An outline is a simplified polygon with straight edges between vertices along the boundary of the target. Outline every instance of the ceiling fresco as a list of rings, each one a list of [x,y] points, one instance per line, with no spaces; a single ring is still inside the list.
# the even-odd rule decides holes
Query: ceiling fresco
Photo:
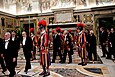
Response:
[[[2,5],[1,6],[3,7],[0,7],[0,10],[3,11],[13,14],[23,14],[38,13],[43,13],[52,12],[52,9],[68,8],[74,8],[74,10],[80,9],[84,9],[88,8],[97,7],[104,6],[115,5],[115,0],[0,0],[2,1]]]

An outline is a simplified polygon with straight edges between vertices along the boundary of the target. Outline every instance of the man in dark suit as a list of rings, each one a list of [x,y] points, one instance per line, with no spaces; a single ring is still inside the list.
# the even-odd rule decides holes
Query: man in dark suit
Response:
[[[111,47],[110,51],[112,55],[113,54],[115,60],[115,33],[114,28],[111,28],[111,30],[109,39],[110,49]]]
[[[12,39],[14,46],[15,44],[15,48],[16,52],[15,50],[16,54],[17,52],[16,57],[17,55],[16,59],[15,66],[17,66],[17,63],[18,52],[20,48],[20,41],[19,37],[16,36],[16,32],[14,31],[12,31],[11,36],[11,41]]]
[[[4,48],[3,53],[6,65],[6,67],[10,73],[9,76],[10,77],[12,77],[16,74],[15,69],[15,65],[17,54],[15,51],[15,46],[10,38],[11,36],[10,32],[6,32],[5,35],[5,39],[3,45]]]
[[[3,41],[0,37],[0,63],[3,71],[1,72],[5,74],[4,72],[6,71],[6,68],[3,57]]]
[[[22,44],[24,55],[26,60],[26,64],[24,72],[26,72],[27,75],[28,69],[31,69],[31,65],[30,60],[32,56],[31,52],[33,47],[32,41],[31,37],[27,37],[27,36],[26,32],[22,32],[23,39],[22,37],[23,41],[22,39]]]
[[[53,44],[53,54],[52,63],[55,63],[55,61],[57,53],[55,47],[56,47],[55,44],[57,34],[55,30],[54,32],[52,32]]]
[[[55,63],[56,55],[58,54],[60,58],[60,63],[62,63],[62,55],[61,51],[62,47],[61,42],[62,44],[62,40],[60,32],[60,28],[56,28],[56,31],[54,36],[53,37],[53,56],[52,63]]]
[[[91,60],[93,60],[92,53],[94,57],[94,61],[97,61],[97,57],[96,44],[96,38],[94,34],[93,30],[90,31],[89,44],[88,42],[89,46],[89,55],[88,53],[89,60],[93,61]]]
[[[65,64],[67,54],[68,52],[69,62],[70,63],[72,63],[72,57],[73,51],[71,51],[72,45],[72,39],[68,32],[65,30],[64,33],[64,39],[65,45],[64,54],[63,61]]]
[[[107,30],[108,34],[107,41],[108,46],[108,50],[106,59],[111,59],[111,55],[113,55],[111,53],[112,49],[110,39],[110,35],[111,33],[109,29]]]
[[[107,33],[102,26],[100,29],[100,42],[102,49],[102,53],[104,54],[100,57],[106,57],[107,52],[106,47],[106,43],[108,34]]]

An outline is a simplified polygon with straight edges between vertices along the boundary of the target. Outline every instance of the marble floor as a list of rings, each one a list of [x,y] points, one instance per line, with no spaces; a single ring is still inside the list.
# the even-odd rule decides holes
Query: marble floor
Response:
[[[88,61],[88,64],[85,66],[81,66],[77,64],[80,62],[80,59],[76,51],[75,50],[73,57],[72,55],[73,61],[71,64],[68,64],[68,59],[67,57],[66,63],[62,64],[59,63],[59,57],[57,57],[56,63],[52,63],[50,67],[50,71],[51,75],[47,77],[115,77],[114,74],[115,76],[114,71],[115,73],[115,63],[111,60],[110,60],[103,58],[99,57],[102,55],[101,51],[102,50],[97,47],[98,59],[98,61],[92,62]],[[36,56],[37,60],[35,60],[31,61],[32,67],[33,68],[29,70],[27,74],[25,74],[24,69],[25,65],[25,61],[23,55],[22,49],[20,49],[18,59],[18,66],[17,64],[16,71],[17,73],[15,77],[42,77],[44,76],[39,76],[39,73],[42,72],[42,69],[39,63],[39,51]],[[9,72],[7,70],[5,73],[5,74],[6,75],[2,74],[1,66],[0,68],[0,77],[8,77]],[[51,57],[52,59],[52,54]]]

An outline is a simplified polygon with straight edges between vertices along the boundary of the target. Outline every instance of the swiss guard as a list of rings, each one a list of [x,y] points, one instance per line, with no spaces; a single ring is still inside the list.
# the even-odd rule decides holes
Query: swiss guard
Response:
[[[78,35],[78,46],[79,48],[78,53],[81,58],[81,63],[77,64],[79,65],[82,65],[83,66],[87,65],[86,59],[87,59],[86,46],[86,36],[83,29],[84,25],[85,24],[80,23],[78,24],[77,25],[79,34]]]
[[[45,29],[46,29],[46,21],[44,20],[40,20],[38,23],[39,29],[41,30],[40,43],[40,65],[42,66],[43,72],[38,75],[49,76],[50,74],[49,67],[51,64],[50,59],[50,55],[48,51],[48,35]]]

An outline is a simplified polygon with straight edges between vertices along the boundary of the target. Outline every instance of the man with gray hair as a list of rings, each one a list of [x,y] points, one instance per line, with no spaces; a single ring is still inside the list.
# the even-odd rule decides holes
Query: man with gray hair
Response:
[[[62,55],[64,55],[63,59],[63,63],[67,62],[66,61],[66,57],[68,53],[69,59],[68,65],[70,63],[72,63],[72,56],[71,51],[71,47],[72,43],[71,45],[72,40],[70,34],[69,36],[69,32],[65,30],[64,33],[64,54]]]
[[[89,54],[88,57],[89,55],[89,60],[92,61],[92,60],[95,61],[97,61],[97,56],[96,43],[96,35],[95,37],[94,32],[95,31],[91,30],[90,31],[89,44],[89,48],[90,46],[89,50]],[[93,53],[94,59],[94,60],[93,60],[92,56]]]
[[[6,67],[10,73],[9,76],[10,77],[12,77],[16,74],[15,69],[15,65],[16,59],[17,55],[16,57],[17,53],[15,51],[15,46],[13,44],[12,40],[10,39],[11,35],[10,32],[6,32],[5,35],[5,39],[3,43],[3,48],[4,46],[3,50],[3,54],[4,58],[5,59]]]
[[[22,33],[22,42],[23,52],[25,57],[26,63],[24,72],[27,74],[29,69],[31,69],[31,64],[30,60],[32,56],[31,52],[33,47],[33,43],[31,37],[27,36],[27,34],[24,30]]]

